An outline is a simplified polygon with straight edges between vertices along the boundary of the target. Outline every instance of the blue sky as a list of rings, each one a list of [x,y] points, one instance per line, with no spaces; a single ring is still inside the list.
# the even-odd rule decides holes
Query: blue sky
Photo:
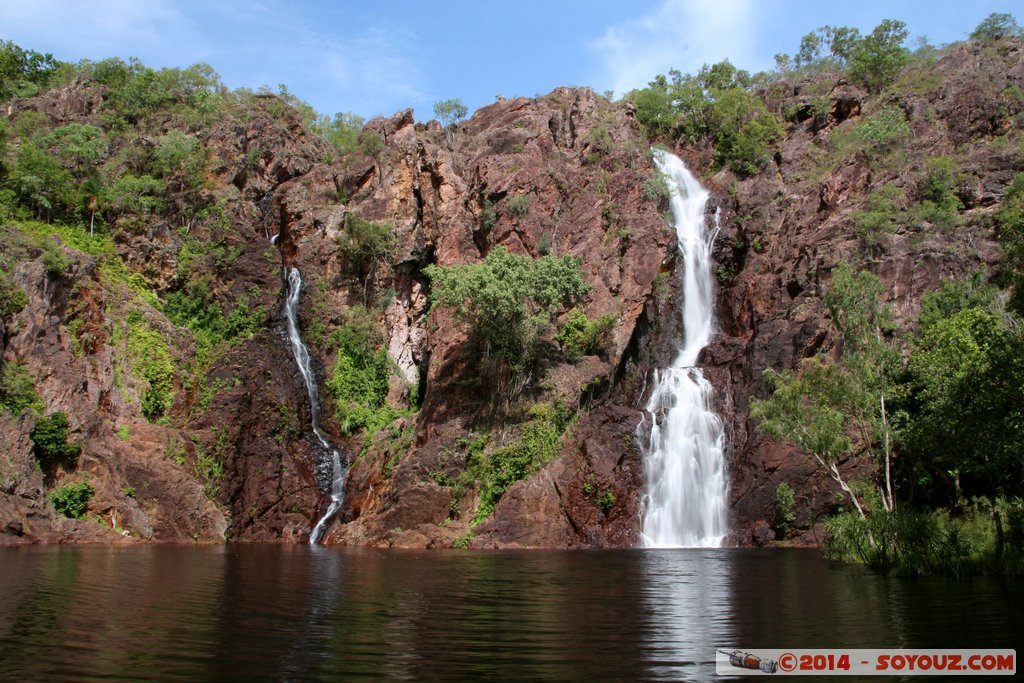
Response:
[[[413,107],[418,121],[431,119],[434,101],[460,97],[473,111],[500,96],[541,95],[560,85],[584,85],[621,94],[672,68],[694,73],[703,64],[728,58],[737,66],[753,71],[770,68],[777,52],[795,53],[802,35],[822,25],[848,25],[867,33],[884,17],[905,20],[913,37],[924,35],[935,45],[962,39],[990,12],[1008,12],[1024,23],[1019,0],[862,0],[838,3],[789,0],[453,0],[446,2],[293,0],[288,2],[217,0],[0,0],[0,37],[65,60],[138,57],[150,67],[185,66],[201,61],[211,64],[230,88],[281,84],[325,114],[348,110],[367,118]]]

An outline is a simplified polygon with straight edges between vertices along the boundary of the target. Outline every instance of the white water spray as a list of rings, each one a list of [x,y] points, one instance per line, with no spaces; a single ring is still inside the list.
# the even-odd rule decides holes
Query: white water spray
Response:
[[[318,484],[324,489],[329,480],[331,501],[327,510],[311,531],[309,539],[311,544],[317,544],[325,532],[327,525],[341,508],[344,499],[346,470],[342,463],[340,453],[327,440],[318,427],[320,404],[315,375],[312,370],[309,353],[300,335],[297,322],[297,309],[302,283],[299,270],[293,267],[286,270],[288,289],[285,308],[288,335],[294,357],[304,381],[310,405],[311,429],[321,445],[322,453],[330,453],[330,463],[318,457],[315,475]]]
[[[713,331],[713,300],[711,247],[719,228],[707,229],[704,212],[708,194],[679,158],[662,150],[654,150],[654,161],[669,183],[671,211],[684,264],[682,313],[684,337],[680,351],[671,368],[655,372],[655,386],[646,408],[652,419],[645,458],[647,491],[642,530],[643,544],[648,547],[718,547],[727,533],[727,484],[724,463],[724,432],[722,423],[711,407],[712,387],[695,365],[700,352],[709,341]]]

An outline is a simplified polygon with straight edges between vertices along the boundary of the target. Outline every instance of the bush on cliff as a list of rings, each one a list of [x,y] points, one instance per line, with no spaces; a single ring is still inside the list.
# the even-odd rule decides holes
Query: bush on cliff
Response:
[[[590,287],[583,279],[579,260],[569,256],[558,258],[550,255],[536,259],[508,252],[502,247],[496,247],[481,263],[444,266],[430,265],[424,270],[432,285],[432,307],[452,307],[459,320],[468,324],[475,357],[480,364],[484,379],[492,383],[502,397],[511,402],[534,376],[546,346],[551,341],[553,317],[566,307],[578,303]]]
[[[65,464],[77,457],[81,450],[80,445],[67,443],[69,425],[67,417],[62,411],[38,419],[30,434],[36,455],[41,467],[46,471],[50,471],[56,464]]]

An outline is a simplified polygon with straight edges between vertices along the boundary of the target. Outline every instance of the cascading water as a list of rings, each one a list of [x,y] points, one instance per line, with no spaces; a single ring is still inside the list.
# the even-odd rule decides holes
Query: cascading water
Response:
[[[321,447],[322,453],[331,457],[318,457],[315,472],[315,478],[322,491],[329,487],[331,500],[327,510],[314,527],[310,534],[309,540],[311,544],[317,544],[325,532],[327,525],[341,508],[344,498],[347,469],[342,463],[340,453],[327,440],[318,427],[320,404],[316,380],[311,366],[309,353],[300,335],[297,320],[297,309],[302,283],[301,277],[297,268],[291,267],[286,270],[288,288],[285,309],[288,336],[294,357],[304,381],[310,405],[311,428]]]
[[[669,184],[672,217],[684,263],[682,312],[684,337],[680,352],[671,367],[655,373],[655,385],[646,408],[652,420],[645,458],[647,491],[642,529],[643,543],[648,547],[715,547],[720,545],[727,531],[726,509],[727,487],[723,450],[724,436],[723,424],[711,408],[711,385],[695,365],[700,352],[708,342],[713,332],[713,300],[711,246],[719,228],[707,230],[704,212],[708,194],[679,158],[662,150],[654,150],[654,160]]]

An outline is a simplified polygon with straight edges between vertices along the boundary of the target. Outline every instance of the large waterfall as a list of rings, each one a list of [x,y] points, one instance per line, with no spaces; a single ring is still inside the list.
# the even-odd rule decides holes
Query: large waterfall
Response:
[[[705,210],[708,194],[679,158],[662,150],[654,150],[654,160],[669,184],[672,218],[684,264],[682,317],[684,337],[681,349],[672,366],[655,374],[655,387],[646,407],[651,419],[645,460],[647,489],[642,531],[644,544],[649,547],[712,547],[721,545],[726,532],[727,481],[724,463],[722,422],[711,408],[711,385],[695,365],[700,352],[708,342],[713,332],[713,299],[711,245],[717,232],[717,224],[709,231],[706,225]]]
[[[302,285],[302,279],[297,268],[292,267],[286,270],[288,288],[285,309],[288,335],[294,357],[304,380],[310,405],[311,428],[321,447],[321,452],[316,459],[315,479],[322,490],[330,489],[331,501],[327,510],[310,533],[309,541],[313,544],[318,543],[326,530],[327,525],[341,507],[344,499],[346,470],[342,463],[340,453],[329,443],[320,430],[318,425],[320,409],[320,402],[315,376],[312,370],[309,353],[300,335],[297,320],[297,308]],[[325,456],[329,454],[329,461]]]

